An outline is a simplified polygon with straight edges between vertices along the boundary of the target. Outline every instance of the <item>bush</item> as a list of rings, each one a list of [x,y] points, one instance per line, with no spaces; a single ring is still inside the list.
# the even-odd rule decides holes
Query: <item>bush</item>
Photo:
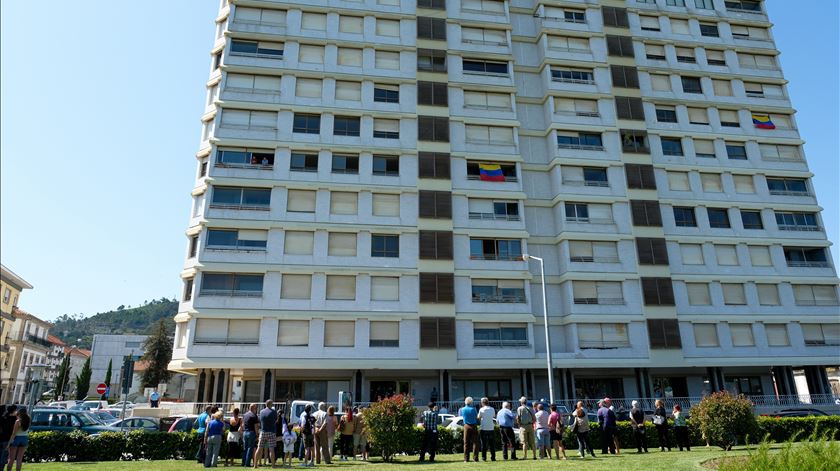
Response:
[[[729,449],[741,439],[744,444],[750,436],[755,437],[759,433],[751,402],[744,396],[734,396],[725,391],[714,393],[706,397],[696,406],[691,409],[692,415],[699,423],[701,433],[711,444],[719,446],[724,449]]]
[[[835,470],[840,469],[840,444],[827,435],[821,436],[814,432],[807,441],[795,444],[791,438],[779,452],[771,452],[769,443],[766,439],[756,450],[750,450],[748,457],[726,458],[720,461],[718,471],[761,471],[765,470],[784,471],[817,470]]]
[[[411,397],[404,395],[395,395],[372,404],[364,411],[364,421],[372,447],[376,449],[385,462],[392,461],[395,454],[412,450],[419,447],[417,442],[414,422],[416,414]]]

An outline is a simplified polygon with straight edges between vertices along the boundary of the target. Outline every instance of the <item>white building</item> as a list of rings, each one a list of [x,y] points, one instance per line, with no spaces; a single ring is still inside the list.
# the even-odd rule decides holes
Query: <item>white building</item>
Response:
[[[825,369],[840,359],[837,278],[764,3],[752,0],[570,0],[546,3],[524,0],[404,0],[223,1],[217,19],[189,227],[184,282],[171,369],[198,374],[196,401],[333,398],[338,390],[350,390],[363,402],[391,392],[408,391],[421,401],[437,398],[548,396],[539,265],[521,260],[523,252],[545,258],[550,338],[557,398],[693,396],[724,388],[752,395],[831,392]],[[801,372],[808,388],[796,388],[793,374]]]
[[[2,381],[4,394],[2,403],[24,403],[27,399],[32,371],[31,365],[45,365],[52,345],[48,339],[49,329],[54,325],[45,321],[32,314],[15,307],[11,312],[14,319],[6,339],[9,347],[7,362],[0,371],[0,381]],[[47,391],[43,387],[41,391]]]
[[[142,356],[144,352],[144,344],[148,336],[127,334],[116,335],[104,334],[95,334],[91,350],[91,392],[100,383],[104,382],[109,362],[112,362],[111,391],[111,397],[119,397],[122,378],[122,369],[124,357],[132,355]]]

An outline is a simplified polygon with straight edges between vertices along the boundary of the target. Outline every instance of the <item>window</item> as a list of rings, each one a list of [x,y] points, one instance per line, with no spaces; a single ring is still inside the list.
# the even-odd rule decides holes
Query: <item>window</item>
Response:
[[[309,300],[311,297],[311,275],[301,274],[282,274],[281,281],[281,299],[304,299]]]
[[[271,189],[216,186],[212,188],[213,192],[211,203],[211,208],[228,209],[251,210],[268,210],[270,206],[271,193]]]
[[[316,114],[295,113],[293,123],[293,132],[297,133],[316,134],[320,134],[320,115]]]
[[[299,47],[299,63],[324,64],[324,46],[312,45],[307,45],[301,44]]]
[[[370,321],[369,326],[370,330],[369,335],[369,347],[399,347],[399,322],[385,321]]]
[[[295,94],[297,97],[314,98],[321,98],[322,94],[322,80],[318,79],[296,78],[295,85]]]
[[[222,110],[221,127],[252,130],[276,130],[277,126],[277,112],[255,111],[228,109]]]
[[[199,294],[202,296],[233,296],[256,297],[262,296],[264,274],[212,273],[205,272],[202,276],[202,284]]]
[[[374,84],[374,102],[393,103],[399,103],[399,85]]]
[[[744,229],[764,229],[760,211],[751,211],[741,210],[741,217]]]
[[[691,107],[687,108],[689,119],[690,124],[707,125],[709,124],[708,113],[705,108],[694,108]],[[712,149],[713,147],[713,141],[704,141],[712,143]],[[711,152],[713,154],[715,153]]]
[[[360,117],[340,116],[335,116],[333,134],[337,136],[360,136]]]
[[[219,148],[217,152],[216,163],[216,167],[251,167],[256,166],[269,167],[273,165],[275,156],[272,149],[227,148],[226,148]]]
[[[424,218],[451,219],[452,213],[451,192],[443,191],[420,190],[418,199],[419,203],[419,217]]]
[[[654,172],[653,165],[635,164],[625,164],[624,166],[628,188],[637,189],[656,189],[657,187]],[[606,171],[604,168],[604,181],[606,181]]]
[[[641,280],[642,291],[645,305],[663,305],[674,306],[674,299],[671,278],[642,277]]]
[[[600,116],[598,109],[598,101],[594,100],[567,98],[554,97],[554,111],[556,114],[580,116],[583,117],[596,117]],[[501,96],[507,97],[507,109],[510,109],[510,96],[506,94]],[[485,96],[499,94],[488,94],[485,92],[466,92],[469,93],[479,93]]]
[[[711,49],[707,49],[706,52],[707,64],[710,65],[722,66],[726,66],[725,56],[724,51],[717,50]]]
[[[802,329],[805,342],[805,345],[813,346],[820,345],[840,345],[840,324],[801,324]]]
[[[500,15],[505,13],[505,6],[503,1],[491,0],[463,0],[461,3],[461,10],[468,11],[480,12],[484,14],[498,14]]]
[[[627,324],[622,324],[604,323],[600,324],[584,323],[577,324],[578,342],[578,346],[582,349],[604,349],[625,348],[630,347],[629,337],[627,331]]]
[[[326,275],[326,300],[356,300],[356,277],[348,275]]]
[[[772,266],[772,261],[769,249],[770,248],[766,246],[762,246],[750,245],[748,248],[750,256],[751,264],[754,266]]]
[[[817,306],[838,305],[838,300],[835,285],[812,285],[794,284],[793,287],[796,305],[805,306]]]
[[[339,47],[337,55],[337,65],[342,66],[361,67],[363,63],[363,53],[362,49]],[[388,67],[383,67],[380,63],[380,52],[384,55],[389,53],[381,51],[377,51],[376,58],[376,68],[390,68]],[[395,61],[395,68],[398,68],[399,64],[399,57],[397,53]]]
[[[454,275],[451,273],[424,273],[420,272],[419,277],[420,303],[437,303],[450,304],[454,303]]]
[[[588,133],[566,134],[562,134],[560,130],[557,137],[558,147],[563,148],[586,150],[603,150],[603,146],[601,134]]]
[[[357,102],[361,101],[361,82],[336,81],[335,86],[335,96],[336,100],[340,100],[353,101]]]
[[[363,34],[363,24],[364,18],[355,16],[341,15],[339,18],[339,31],[344,33]]]
[[[374,138],[392,139],[399,139],[400,120],[396,119],[388,119],[374,118],[373,135]]]
[[[727,158],[731,160],[747,160],[747,156],[746,149],[745,145],[741,144],[726,143]]]
[[[480,239],[470,238],[470,258],[474,260],[522,260],[521,240],[509,239]]]
[[[442,18],[435,18],[419,16],[416,17],[417,27],[417,39],[431,39],[446,40],[446,19]]]
[[[659,17],[655,16],[639,15],[641,27],[641,30],[646,31],[654,31],[658,32],[661,31]]]
[[[448,88],[447,83],[437,82],[429,82],[417,81],[418,105],[443,106],[448,106]]]
[[[622,282],[590,281],[584,281],[576,280],[572,282],[573,299],[575,304],[619,305],[624,304],[622,286]]]
[[[701,94],[703,93],[700,78],[696,77],[681,77],[682,88],[684,93]]]
[[[712,79],[714,95],[719,96],[733,96],[731,85],[731,82],[728,80]]]
[[[699,9],[714,9],[713,1],[711,0],[694,0],[695,7]]]
[[[677,117],[676,110],[674,106],[656,105],[655,109],[656,113],[656,117],[658,122],[671,123],[678,123]]]
[[[715,244],[716,260],[718,265],[727,266],[735,266],[739,265],[737,253],[735,245],[729,245]]]
[[[527,328],[527,324],[476,323],[473,324],[473,330],[474,346],[479,347],[484,347],[488,346],[497,347],[507,347],[528,346]]]
[[[729,324],[730,332],[733,346],[737,347],[742,346],[755,346],[754,338],[751,324]]]
[[[653,91],[672,91],[670,76],[663,74],[650,74],[651,83]]]
[[[686,287],[689,305],[694,306],[712,306],[708,283],[686,283]]]
[[[559,69],[551,68],[552,81],[561,82],[583,84],[595,84],[594,77],[592,70],[586,69]]]
[[[443,72],[447,72],[446,55],[446,51],[442,50],[424,49],[417,49],[417,70],[420,71]]]
[[[769,161],[800,161],[801,157],[799,153],[799,149],[797,146],[785,145],[759,144],[762,160]]]
[[[779,178],[767,177],[767,186],[771,195],[800,196],[811,196],[807,186],[807,182],[805,179],[787,178]]]
[[[618,118],[620,119],[639,120],[644,121],[645,117],[641,98],[631,97],[617,97],[615,99],[615,104]]]
[[[277,346],[309,346],[309,320],[286,320],[282,319],[278,321],[278,333]]]
[[[582,52],[591,52],[589,41],[587,38],[582,38],[566,36],[548,36],[547,41],[549,49],[554,49],[558,50]]]
[[[497,74],[508,75],[508,62],[497,62],[478,60],[470,60],[464,59],[462,63],[464,72],[467,73],[492,74]]]
[[[196,322],[194,344],[216,344],[239,345],[259,345],[260,320],[240,319],[197,319]]]
[[[676,227],[697,227],[695,215],[694,208],[690,207],[673,207],[675,221]]]
[[[785,247],[784,250],[785,259],[789,267],[830,267],[826,257],[826,252],[824,248],[798,247]]]
[[[659,204],[659,202],[655,200],[631,200],[630,202],[633,225],[638,226],[642,226],[661,227],[661,214]]]
[[[330,214],[341,215],[356,215],[358,212],[358,193],[354,192],[348,192],[330,191]]]
[[[733,175],[733,179],[735,187],[736,193],[749,194],[754,194],[756,193],[753,179],[753,175]]]
[[[742,283],[721,283],[721,287],[723,292],[724,302],[725,305],[746,305],[746,300],[744,286]]]
[[[636,245],[639,263],[643,265],[669,265],[668,253],[665,238],[636,238]]]
[[[425,349],[455,349],[455,318],[431,317],[420,317],[420,348]]]
[[[452,232],[446,231],[435,231],[419,230],[419,258],[425,260],[452,260],[453,254],[453,236]]]
[[[602,16],[604,25],[625,28],[629,27],[627,12],[625,8],[603,6],[602,9]]]
[[[518,181],[518,179],[515,164],[499,164],[488,162],[486,164],[499,166],[504,179],[501,181],[512,182]],[[481,180],[480,165],[486,163],[482,162],[471,161],[467,160],[467,180]],[[471,141],[475,142],[474,140],[468,138],[468,142]]]
[[[638,89],[639,87],[638,72],[635,66],[625,66],[611,65],[610,68],[612,82],[614,87],[633,88]]]
[[[764,324],[768,346],[782,346],[780,347],[790,346],[790,341],[786,324]]]
[[[724,208],[707,208],[708,217],[710,227],[715,228],[731,228],[728,214],[728,210]]]
[[[649,153],[648,140],[646,131],[632,130],[628,130],[622,129],[620,132],[622,144],[622,151],[632,153]]]
[[[240,91],[248,93],[254,93],[255,91],[279,94],[281,78],[277,76],[258,75],[244,74],[228,73],[225,82],[225,89],[229,91]],[[211,95],[214,99],[218,97],[217,90],[215,87],[214,91]]]
[[[572,262],[595,263],[618,263],[620,260],[618,254],[616,242],[607,242],[577,241],[569,241],[569,260]]]
[[[400,194],[373,193],[372,198],[372,214],[375,216],[399,217],[400,213]]]
[[[748,69],[769,70],[774,70],[778,69],[776,62],[775,56],[760,54],[749,54],[740,52],[737,53],[739,64],[742,68]]]
[[[342,321],[328,320],[324,322],[324,347],[353,347],[355,344],[355,321]]]
[[[670,349],[681,348],[681,341],[678,323],[677,319],[648,319],[647,323],[650,345],[650,349]]]
[[[685,0],[666,0],[666,5],[670,6],[674,6],[685,7]]]
[[[702,36],[713,37],[719,37],[719,32],[717,23],[710,23],[700,22],[700,31]]]
[[[761,13],[761,3],[756,0],[726,0],[724,3],[727,10],[731,11],[735,11],[751,13]]]
[[[417,7],[420,8],[432,9],[441,10],[445,10],[446,6],[446,0],[417,0]]]
[[[729,110],[719,109],[718,111],[721,124],[722,127],[740,127],[740,122],[737,110]]]
[[[357,237],[356,233],[348,233],[330,232],[328,236],[328,256],[350,256],[355,257],[357,254]]]
[[[394,176],[399,176],[399,156],[389,155],[382,155],[374,154],[373,157],[372,173],[375,175]]]
[[[231,40],[231,55],[243,55],[263,58],[282,59],[284,50],[283,43],[263,42],[236,40]]]
[[[465,131],[466,142],[485,145],[513,145],[515,141],[512,127],[474,125],[466,124]]]
[[[371,257],[380,257],[399,258],[399,235],[372,235],[371,240]]]
[[[700,177],[702,186],[704,192],[708,192],[719,193],[723,191],[722,184],[721,175],[716,173],[700,173]]]
[[[689,180],[687,172],[680,172],[668,171],[667,174],[669,185],[669,189],[672,191],[690,191],[690,187]]]
[[[400,70],[400,52],[389,51],[375,50],[375,68],[387,70]],[[418,60],[419,62],[419,55]]]
[[[192,296],[194,284],[194,278],[186,278],[184,281],[183,302],[187,302],[192,300]],[[4,303],[8,303],[8,298],[7,300],[4,292]],[[7,289],[8,293],[11,291]]]
[[[243,250],[264,251],[267,245],[268,231],[264,230],[226,229],[208,229],[208,233],[206,245],[207,250]]]
[[[691,48],[677,47],[676,52],[677,61],[681,63],[696,63],[695,51]]]
[[[358,174],[359,166],[359,155],[354,155],[332,154],[332,173],[353,174]]]
[[[290,156],[290,171],[317,172],[318,168],[318,155],[316,154],[296,152],[292,152]]]
[[[314,237],[314,232],[304,231],[285,231],[284,242],[284,254],[289,255],[313,255]]]
[[[371,301],[399,301],[399,277],[370,276],[371,290]]]
[[[695,345],[698,347],[719,347],[719,341],[717,333],[717,324],[694,324]]]
[[[701,244],[680,244],[681,257],[683,265],[703,265],[705,264],[703,255],[702,246]]]
[[[778,285],[774,284],[761,283],[757,283],[756,287],[760,305],[765,306],[777,306],[781,304],[780,301],[778,289]]]
[[[818,224],[816,213],[779,212],[775,212],[775,217],[779,230],[790,231],[821,231],[822,229]]]
[[[472,303],[526,303],[524,284],[524,280],[500,280],[472,279]]]
[[[400,20],[392,20],[377,18],[376,21],[376,34],[380,36],[399,37],[400,27]]]
[[[301,29],[307,29],[321,31],[325,31],[327,22],[327,15],[319,13],[303,12],[301,19]]]
[[[223,52],[224,51],[220,50],[218,52],[213,55],[212,68],[213,72],[214,71],[218,70],[221,65]]]
[[[506,93],[495,93],[479,91],[464,90],[464,108],[511,110],[512,106],[511,95]]]
[[[625,57],[634,57],[634,50],[632,37],[626,36],[621,36],[607,35],[606,37],[608,53],[610,56]]]
[[[423,178],[444,179],[448,180],[450,177],[450,154],[439,152],[424,152],[422,151],[418,153],[418,177]]]
[[[670,22],[671,30],[672,34],[685,35],[691,35],[690,31],[688,21],[674,18],[670,18]]]
[[[418,126],[418,140],[424,141],[449,142],[449,119],[446,117],[424,116],[418,116],[417,120]]]
[[[565,217],[566,221],[573,222],[589,222],[589,218],[588,205],[584,203],[565,203],[565,211],[566,215]]]

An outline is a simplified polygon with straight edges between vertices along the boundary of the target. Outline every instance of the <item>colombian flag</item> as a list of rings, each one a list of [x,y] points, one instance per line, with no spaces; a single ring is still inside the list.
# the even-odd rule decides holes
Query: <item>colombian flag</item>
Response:
[[[775,129],[776,127],[767,114],[759,114],[753,113],[752,116],[753,123],[756,128],[767,129]]]
[[[483,181],[491,181],[504,182],[505,178],[500,165],[496,164],[489,164],[479,163],[479,169],[480,173],[479,178]]]

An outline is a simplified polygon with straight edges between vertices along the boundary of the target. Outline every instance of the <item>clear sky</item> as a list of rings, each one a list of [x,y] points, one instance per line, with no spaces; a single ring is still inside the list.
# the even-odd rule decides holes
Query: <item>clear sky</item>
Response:
[[[184,263],[191,188],[193,184],[203,108],[218,1],[120,1],[90,0],[81,3],[55,0],[49,2],[3,1],[0,13],[2,90],[0,152],[0,250],[2,262],[36,287],[21,296],[21,308],[50,320],[64,313],[92,313],[163,297],[178,297],[181,289],[179,273]],[[818,196],[831,242],[838,241],[838,192],[840,188],[838,114],[838,3],[832,0],[766,0],[792,98]],[[838,249],[832,249],[837,266]]]

